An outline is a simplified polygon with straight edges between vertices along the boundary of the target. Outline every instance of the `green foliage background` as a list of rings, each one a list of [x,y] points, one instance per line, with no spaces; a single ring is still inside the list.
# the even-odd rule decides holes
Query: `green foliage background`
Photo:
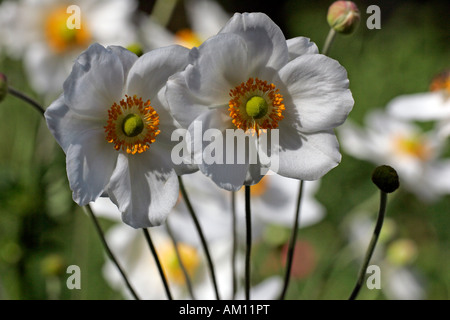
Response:
[[[102,277],[101,269],[105,259],[104,252],[91,220],[72,200],[66,176],[64,155],[48,131],[40,114],[15,97],[9,96],[0,105],[0,257],[0,299],[122,299],[121,294],[112,290]],[[431,77],[449,66],[449,5],[441,1],[363,1],[355,1],[361,11],[361,23],[355,34],[348,36],[338,35],[329,54],[347,69],[355,102],[350,118],[362,124],[364,117],[371,109],[382,108],[394,97],[403,94],[427,91]],[[299,239],[308,242],[315,249],[316,268],[305,278],[292,280],[287,297],[291,299],[347,299],[356,280],[359,264],[358,258],[348,252],[343,227],[354,208],[377,194],[377,190],[370,180],[373,165],[343,153],[342,163],[323,178],[317,198],[326,206],[328,216],[319,224],[300,230]],[[448,271],[450,260],[449,216],[450,195],[432,204],[423,203],[401,188],[388,204],[388,215],[398,226],[397,237],[413,239],[418,247],[418,256],[414,264],[423,276],[428,299],[447,300],[450,295],[450,275]],[[263,6],[260,1],[226,1],[219,1],[227,11],[264,11],[281,26],[287,38],[306,35],[322,49],[328,30],[326,14],[330,1],[279,1]],[[262,268],[271,254],[280,253],[281,241],[287,239],[290,230],[275,228],[261,242],[255,243],[254,258],[254,281],[273,273],[283,273],[283,268],[279,264],[269,269]],[[47,106],[50,101],[44,101],[29,87],[20,62],[0,56],[0,71],[8,76],[10,85],[26,93]],[[80,266],[82,273],[81,290],[68,290],[64,284],[67,278],[66,267],[72,264]],[[366,26],[366,8],[371,4],[377,4],[381,9],[381,30],[369,30]],[[382,290],[366,290],[360,293],[359,299],[387,299]],[[185,22],[180,4],[169,26],[175,29]],[[369,202],[366,209],[375,216],[378,204]],[[111,224],[102,220],[102,227],[106,230]]]

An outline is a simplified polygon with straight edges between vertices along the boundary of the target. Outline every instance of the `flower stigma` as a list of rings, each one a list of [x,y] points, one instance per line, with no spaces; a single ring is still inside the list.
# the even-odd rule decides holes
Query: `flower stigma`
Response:
[[[242,82],[241,84],[230,90],[229,94],[231,98],[229,102],[229,114],[232,119],[232,123],[239,129],[242,129],[246,132],[256,133],[259,137],[260,132],[266,132],[267,129],[274,129],[278,127],[278,123],[285,117],[281,114],[285,108],[283,101],[283,97],[273,83],[270,84],[257,78],[249,78],[246,82]]]
[[[131,97],[126,95],[118,104],[114,103],[108,111],[108,121],[105,127],[106,139],[109,143],[113,143],[116,150],[122,149],[126,153],[131,154],[142,153],[149,149],[150,145],[156,140],[156,136],[161,132],[158,128],[159,122],[159,114],[151,107],[149,99],[144,103],[142,99],[135,96]]]

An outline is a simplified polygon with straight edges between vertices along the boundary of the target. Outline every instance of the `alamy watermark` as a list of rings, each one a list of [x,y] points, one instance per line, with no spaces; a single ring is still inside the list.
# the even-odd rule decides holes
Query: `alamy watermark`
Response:
[[[279,129],[263,130],[257,133],[253,129],[246,132],[241,129],[227,129],[223,131],[215,128],[210,128],[203,130],[202,122],[198,121],[194,121],[191,130],[181,129],[174,130],[171,136],[171,141],[179,141],[172,150],[171,155],[172,162],[176,165],[185,164],[185,165],[200,164],[259,164],[261,167],[261,175],[275,173],[279,170]]]

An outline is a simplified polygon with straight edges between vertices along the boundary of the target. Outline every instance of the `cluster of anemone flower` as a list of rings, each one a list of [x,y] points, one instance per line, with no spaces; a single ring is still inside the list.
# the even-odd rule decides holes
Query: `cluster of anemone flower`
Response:
[[[346,71],[337,61],[319,53],[316,46],[303,36],[286,40],[280,28],[264,13],[236,13],[221,30],[198,47],[190,49],[177,45],[166,46],[152,50],[139,57],[122,47],[93,44],[77,58],[70,74],[63,86],[65,92],[46,109],[45,117],[50,130],[66,154],[67,171],[74,201],[83,207],[105,194],[116,204],[125,222],[136,229],[161,225],[175,205],[179,192],[178,177],[199,170],[221,188],[234,191],[258,183],[265,175],[261,173],[264,166],[282,176],[302,180],[317,180],[338,164],[341,158],[337,140],[333,130],[344,122],[352,108],[353,102]],[[187,148],[195,159],[205,157],[204,151],[212,141],[204,138],[207,130],[216,128],[225,137],[227,129],[241,130],[249,134],[263,130],[268,134],[274,130],[279,132],[278,144],[271,144],[266,153],[277,155],[277,168],[257,160],[253,163],[247,158],[242,161],[201,161],[198,165],[190,163],[172,164],[172,149],[179,141],[172,141],[172,132],[178,128],[185,128],[193,138]],[[236,154],[248,145],[236,143]],[[201,123],[201,132],[195,132],[197,123]],[[224,158],[230,150],[226,148],[222,151]]]
[[[446,139],[450,134],[449,73],[440,74],[430,86],[431,92],[396,97],[384,110],[378,109],[367,115],[365,127],[360,128],[348,118],[354,104],[346,69],[337,61],[320,52],[315,43],[302,36],[287,39],[279,26],[266,14],[259,12],[227,14],[212,1],[192,0],[187,14],[194,29],[171,33],[151,18],[137,17],[142,24],[142,47],[132,50],[138,34],[131,20],[137,3],[121,0],[78,3],[83,13],[82,27],[71,30],[65,28],[68,2],[49,0],[43,6],[39,1],[3,2],[0,8],[1,34],[8,55],[23,59],[31,86],[51,101],[43,114],[48,128],[65,154],[67,176],[74,202],[116,223],[105,237],[125,268],[136,291],[125,285],[116,262],[108,259],[103,268],[104,279],[128,298],[164,299],[165,295],[178,299],[250,298],[257,299],[277,299],[286,287],[279,276],[271,276],[249,289],[248,283],[231,283],[230,278],[249,278],[248,257],[231,246],[259,237],[274,225],[294,230],[314,224],[323,219],[326,209],[314,197],[322,178],[341,162],[340,144],[347,154],[380,165],[389,165],[397,170],[403,186],[424,201],[432,201],[450,192],[450,163],[441,156]],[[351,33],[359,22],[359,11],[350,1],[338,1],[328,14],[330,27],[338,32]],[[423,292],[416,278],[406,269],[380,259],[392,275],[399,274],[409,279],[410,292],[393,284],[387,288],[399,296],[422,298]],[[348,222],[349,243],[360,246],[361,230],[370,235],[367,224],[361,227],[361,220],[355,219]],[[160,262],[150,263],[151,255],[147,248],[149,234],[133,231],[151,228]],[[436,127],[427,132],[411,121],[436,121]],[[213,271],[204,240],[208,243],[217,269]],[[171,289],[157,276],[159,263],[164,265],[162,279],[169,282]],[[193,209],[186,195],[187,188],[198,216],[192,220]],[[254,220],[249,222],[250,201]],[[189,283],[190,279],[196,279],[194,291]],[[403,245],[413,247],[409,241],[398,241]],[[115,23],[105,23],[104,16]]]

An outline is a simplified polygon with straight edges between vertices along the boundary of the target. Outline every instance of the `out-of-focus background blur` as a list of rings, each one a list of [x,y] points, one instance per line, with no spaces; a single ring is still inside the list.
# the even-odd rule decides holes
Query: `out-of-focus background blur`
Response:
[[[41,114],[15,97],[7,96],[0,107],[0,299],[124,299],[123,293],[112,288],[103,275],[103,267],[106,259],[102,245],[89,217],[72,201],[65,170],[65,156],[49,133]],[[382,109],[397,96],[428,91],[432,77],[450,67],[450,5],[444,1],[355,1],[361,13],[361,23],[352,35],[337,35],[329,54],[347,69],[355,104],[349,119],[364,127],[365,116],[375,109]],[[349,236],[352,232],[370,237],[377,210],[378,191],[371,181],[371,174],[376,164],[352,156],[342,149],[342,163],[321,179],[320,187],[315,196],[325,209],[326,215],[317,223],[301,229],[298,235],[298,249],[290,286],[286,298],[291,299],[346,299],[352,290],[364,250],[354,250],[356,239]],[[359,299],[448,299],[450,295],[450,232],[450,194],[441,194],[433,201],[424,201],[402,186],[389,199],[383,237],[375,263],[381,266],[382,289],[362,289]],[[328,7],[333,1],[305,1],[301,0],[251,1],[223,0],[217,2],[230,17],[235,12],[264,12],[280,26],[287,39],[298,36],[308,37],[322,50],[329,28],[326,19]],[[283,254],[290,230],[280,226],[268,228],[254,243],[252,277],[254,283],[275,274],[283,274]],[[52,100],[31,87],[23,59],[11,56],[0,37],[0,72],[6,75],[11,86],[24,92],[47,107]],[[164,27],[170,32],[192,27],[184,1],[178,0]],[[69,290],[66,286],[68,265],[79,265],[81,272],[81,290]],[[381,29],[369,29],[365,23],[372,14],[365,11],[371,4],[381,8]],[[155,12],[155,1],[141,1],[136,10],[134,25],[140,21],[137,17]],[[101,224],[105,232],[115,223],[101,217]],[[442,159],[450,157],[448,137],[442,151]],[[395,279],[395,274],[384,270],[406,271]],[[152,38],[152,30],[136,32]],[[428,122],[417,124],[426,129],[434,125]],[[357,224],[368,217],[369,224]],[[418,293],[410,297],[404,290]],[[0,4],[0,10],[4,10],[4,0]],[[200,201],[193,196],[192,202]]]

